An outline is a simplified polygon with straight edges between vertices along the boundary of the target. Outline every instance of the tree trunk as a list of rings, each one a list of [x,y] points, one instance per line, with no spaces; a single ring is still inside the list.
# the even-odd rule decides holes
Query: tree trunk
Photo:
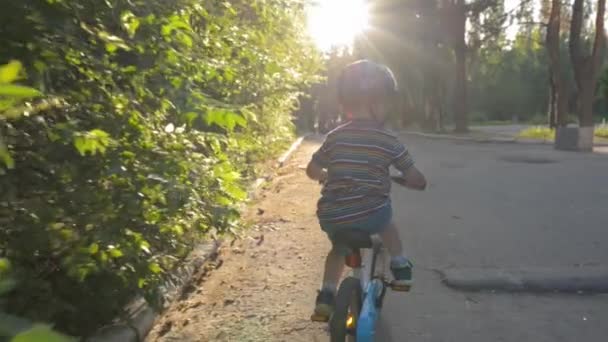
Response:
[[[461,132],[463,133],[468,131],[467,106],[466,55],[466,44],[465,40],[466,28],[466,9],[464,0],[457,1],[453,12],[454,18],[454,50],[456,61],[456,68],[454,96],[455,103],[454,107],[455,127],[456,132]]]
[[[428,131],[438,132],[440,123],[439,115],[440,107],[440,99],[439,95],[442,84],[441,79],[441,68],[443,64],[440,60],[440,53],[438,45],[440,38],[440,24],[437,19],[438,17],[438,10],[437,3],[431,1],[423,0],[418,3],[417,9],[419,14],[423,19],[419,26],[417,33],[417,39],[425,56],[434,56],[434,58],[426,58],[418,64],[423,76],[422,83],[422,100],[424,116],[423,123],[423,128]]]
[[[596,13],[595,28],[595,35],[593,47],[590,55],[584,55],[582,45],[582,41],[581,32],[583,23],[584,11],[584,0],[575,0],[572,9],[572,17],[569,48],[577,87],[577,112],[581,127],[593,127],[594,123],[593,118],[593,108],[594,96],[599,74],[599,69],[601,65],[601,56],[605,41],[604,17],[606,0],[599,0]]]
[[[550,84],[551,90],[551,100],[550,107],[549,124],[552,128],[556,126],[565,126],[567,123],[566,110],[567,102],[567,95],[563,88],[564,82],[561,75],[560,48],[561,5],[561,0],[552,0],[552,5],[547,28],[546,43],[549,59]]]
[[[594,126],[593,113],[593,106],[595,95],[595,86],[591,87],[589,85],[594,82],[590,79],[585,79],[585,86],[580,90],[577,109],[579,113],[579,122],[581,127],[590,127]]]
[[[556,117],[557,105],[556,103],[558,98],[555,85],[552,77],[551,76],[549,81],[550,85],[550,90],[548,108],[548,123],[550,128],[555,128],[557,124],[556,121]],[[551,68],[549,69],[550,73],[552,73]]]

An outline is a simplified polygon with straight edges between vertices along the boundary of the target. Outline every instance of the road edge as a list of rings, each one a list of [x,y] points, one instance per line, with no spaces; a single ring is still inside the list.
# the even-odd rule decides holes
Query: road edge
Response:
[[[496,137],[492,138],[481,138],[448,134],[426,133],[414,131],[397,131],[399,134],[422,137],[430,139],[470,142],[485,144],[491,143],[496,144],[511,144],[534,145],[554,146],[554,142],[552,141],[532,139],[508,138],[500,138]],[[608,147],[608,143],[594,143],[593,148]]]
[[[462,141],[481,143],[510,144],[518,144],[541,145],[553,145],[553,142],[542,140],[523,140],[515,138],[481,138],[466,136],[461,136],[450,134],[443,134],[427,133],[411,131],[399,131],[399,134],[409,135],[422,137],[432,139]]]

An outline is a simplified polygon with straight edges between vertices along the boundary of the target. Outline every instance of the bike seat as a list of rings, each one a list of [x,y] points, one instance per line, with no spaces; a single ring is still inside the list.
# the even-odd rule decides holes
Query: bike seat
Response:
[[[353,249],[372,248],[373,244],[371,236],[368,232],[353,230],[349,230],[347,231],[339,232],[334,235],[332,239],[335,244],[345,245],[346,246]]]

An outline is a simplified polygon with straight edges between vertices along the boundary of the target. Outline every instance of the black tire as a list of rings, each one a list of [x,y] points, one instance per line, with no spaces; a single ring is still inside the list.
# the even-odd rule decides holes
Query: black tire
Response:
[[[348,277],[342,282],[337,293],[335,300],[334,312],[329,323],[331,342],[343,342],[345,341],[354,342],[356,338],[350,334],[347,329],[347,320],[350,312],[354,317],[355,321],[355,327],[358,320],[362,305],[362,291],[359,279]]]

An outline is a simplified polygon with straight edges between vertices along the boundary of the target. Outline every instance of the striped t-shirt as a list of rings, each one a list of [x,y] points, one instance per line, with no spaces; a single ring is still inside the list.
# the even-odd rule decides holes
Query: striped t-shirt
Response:
[[[322,196],[318,203],[317,214],[321,222],[340,224],[358,221],[365,218],[372,213],[390,204],[390,194],[391,182],[388,169],[392,165],[399,170],[404,172],[414,165],[413,160],[405,146],[398,141],[397,137],[381,128],[374,121],[366,120],[355,120],[344,125],[329,133],[321,148],[313,156],[313,161],[328,171],[328,179],[322,191]]]

